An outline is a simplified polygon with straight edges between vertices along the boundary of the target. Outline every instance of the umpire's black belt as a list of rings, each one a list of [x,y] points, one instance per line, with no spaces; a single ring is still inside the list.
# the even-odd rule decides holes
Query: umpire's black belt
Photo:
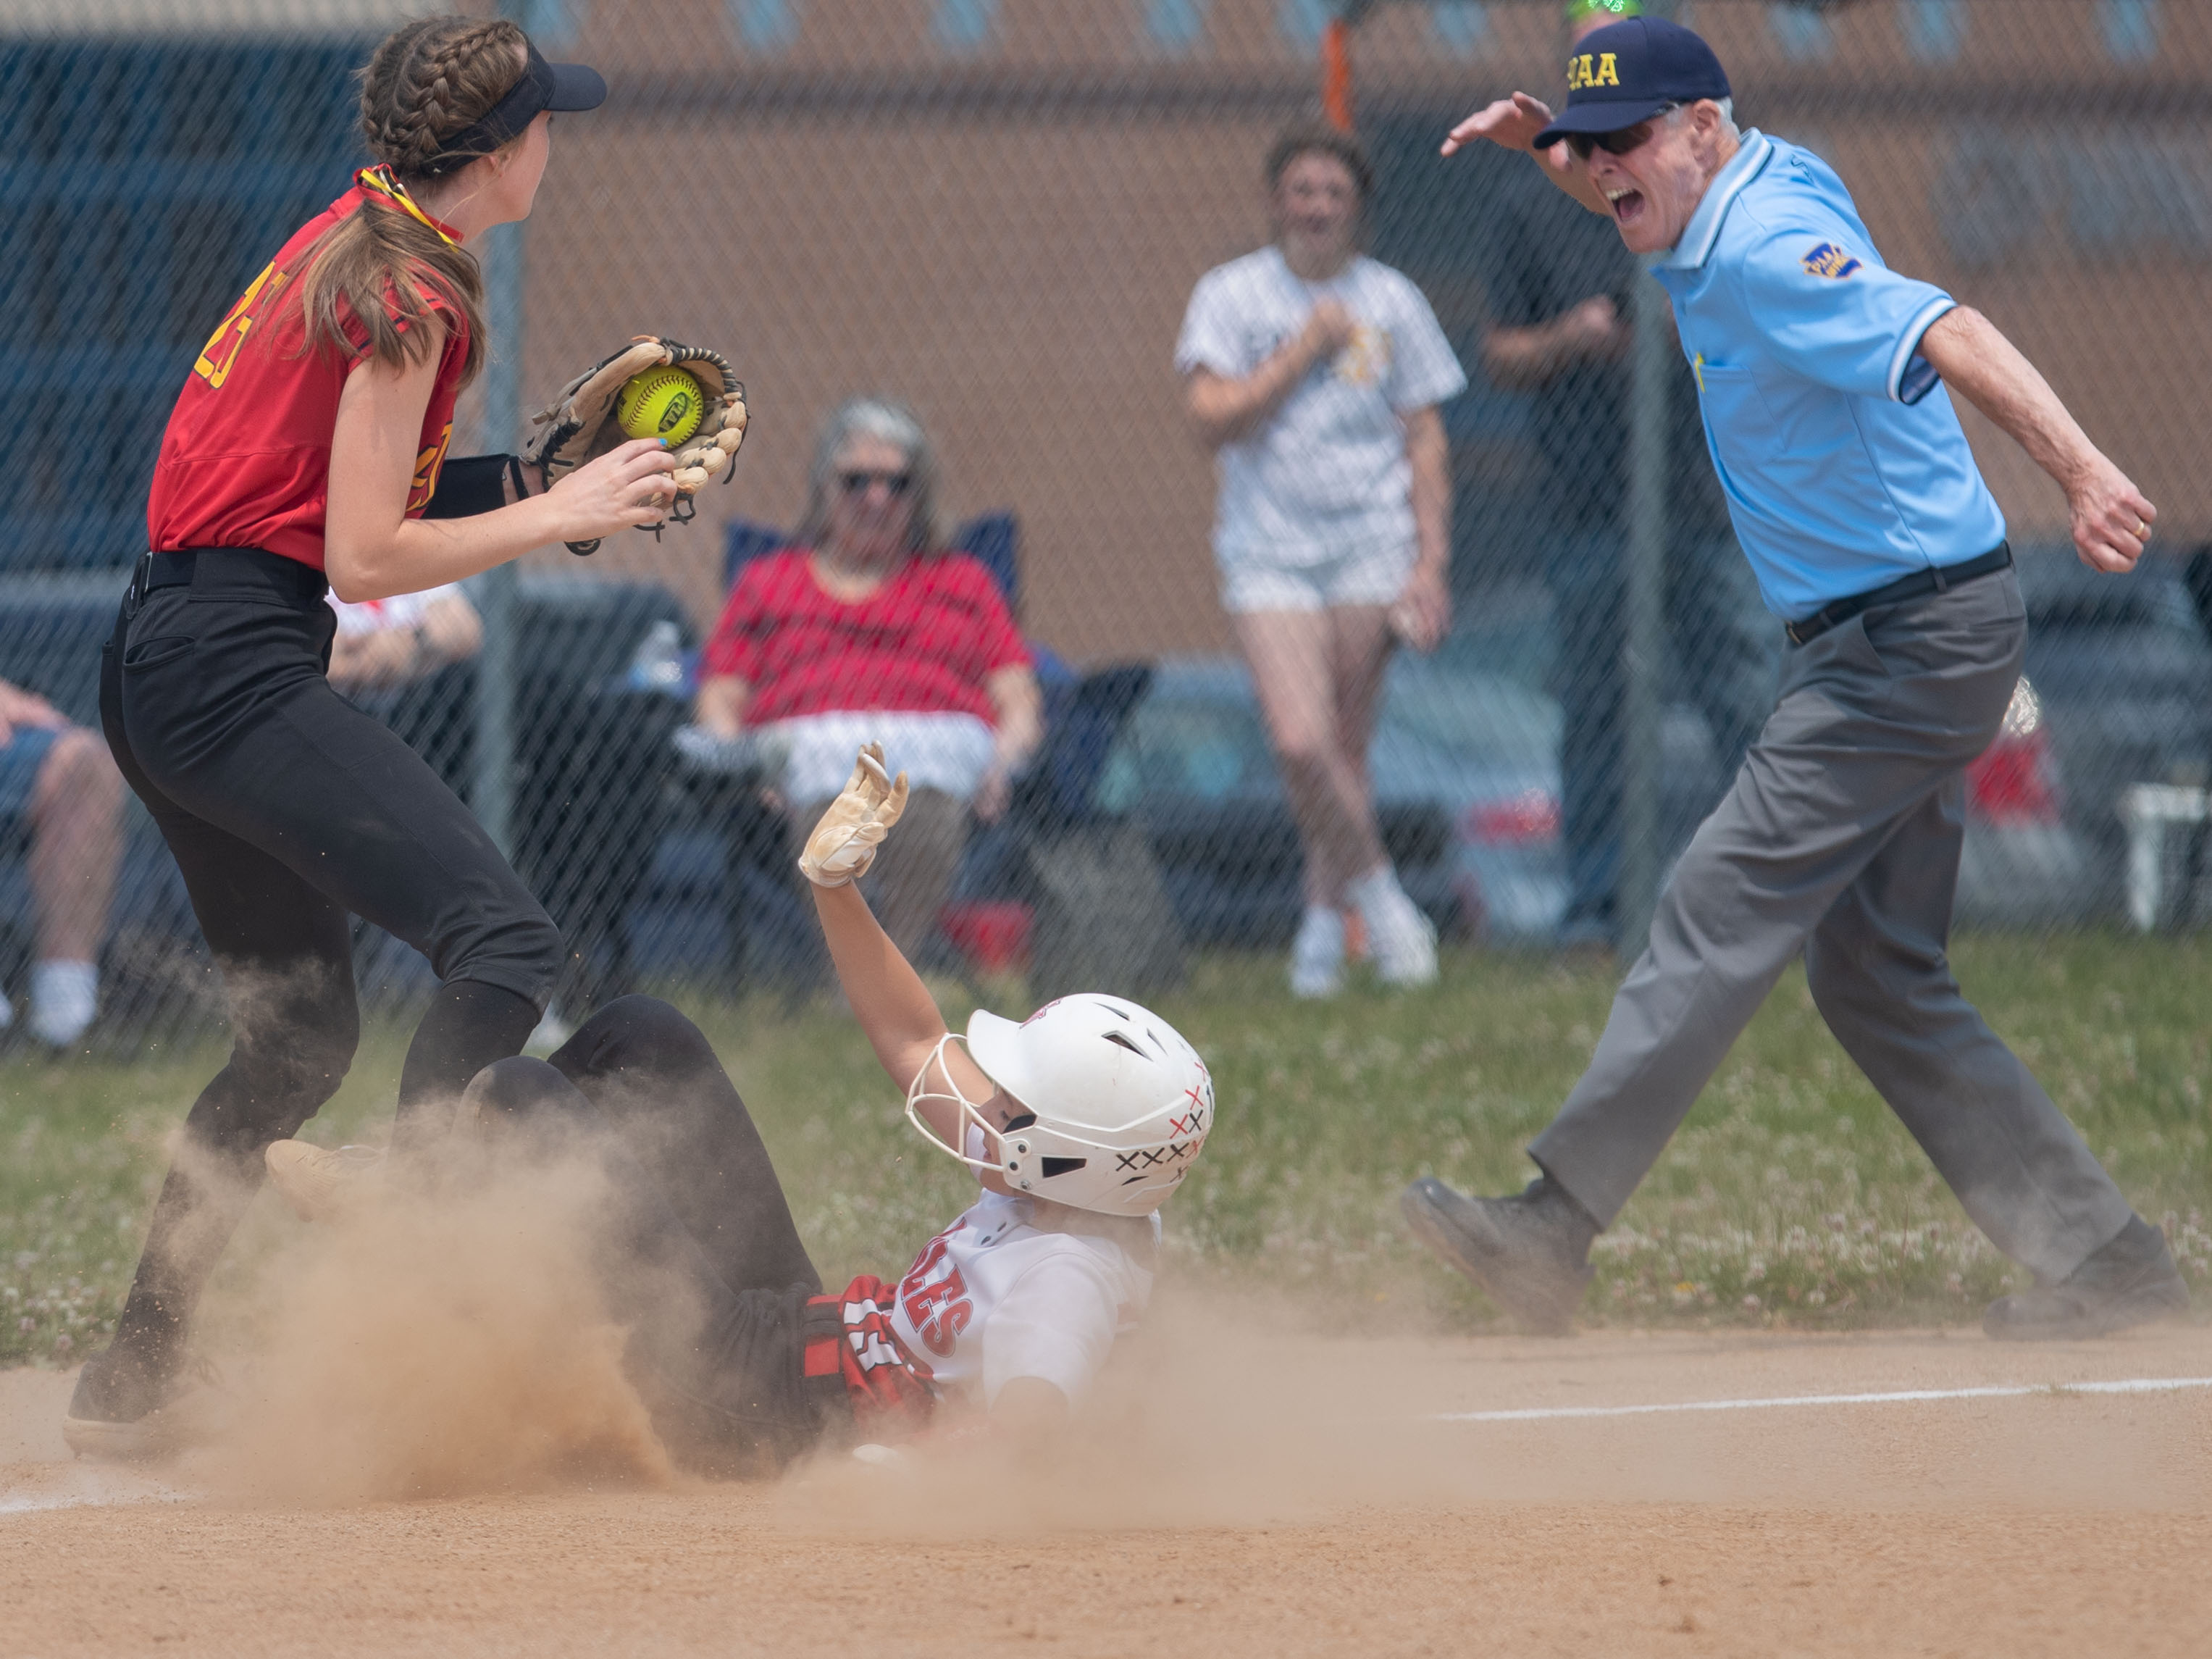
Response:
[[[1834,600],[1807,617],[1784,624],[1785,634],[1793,645],[1802,646],[1868,609],[1899,603],[1949,588],[1959,584],[2004,569],[2014,562],[2008,543],[2001,543],[1996,550],[1961,562],[1922,570],[1869,591]]]

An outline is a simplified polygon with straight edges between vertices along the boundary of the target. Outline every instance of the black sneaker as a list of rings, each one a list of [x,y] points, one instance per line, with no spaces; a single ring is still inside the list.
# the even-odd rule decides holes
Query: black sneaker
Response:
[[[64,1441],[77,1455],[110,1461],[138,1461],[166,1455],[208,1437],[221,1381],[208,1361],[197,1358],[179,1371],[169,1372],[112,1346],[84,1362],[63,1425]]]
[[[1990,1338],[2017,1340],[2057,1340],[2095,1337],[2186,1312],[2190,1304],[2186,1285],[2160,1231],[2136,1215],[2113,1240],[2092,1255],[2064,1281],[2005,1296],[1991,1304],[1985,1313],[1983,1328]]]
[[[1522,1194],[1503,1198],[1468,1197],[1431,1176],[1410,1184],[1401,1197],[1401,1210],[1416,1235],[1448,1262],[1467,1274],[1526,1327],[1539,1334],[1565,1334],[1593,1273],[1585,1256],[1598,1227],[1574,1200],[1548,1179],[1540,1179]]]

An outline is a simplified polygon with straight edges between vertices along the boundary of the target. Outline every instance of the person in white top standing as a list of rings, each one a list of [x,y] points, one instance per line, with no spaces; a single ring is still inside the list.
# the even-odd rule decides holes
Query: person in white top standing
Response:
[[[893,1280],[865,1274],[826,1294],[752,1120],[704,1035],[673,1007],[652,997],[624,996],[592,1015],[550,1060],[506,1059],[479,1072],[465,1094],[459,1121],[503,1156],[594,1148],[609,1181],[603,1296],[611,1316],[629,1328],[624,1359],[673,1455],[709,1473],[770,1474],[828,1441],[890,1441],[915,1435],[944,1407],[977,1411],[993,1434],[1048,1437],[1082,1404],[1121,1333],[1144,1313],[1153,1288],[1160,1235],[1158,1211],[1194,1165],[1214,1123],[1214,1087],[1196,1050],[1157,1014],[1117,997],[1081,993],[1051,1002],[1019,1023],[979,1011],[955,1038],[924,984],[872,914],[857,883],[908,803],[908,779],[885,775],[881,744],[870,744],[809,837],[800,864],[852,1012],[885,1069],[907,1091],[907,1115],[931,1144],[973,1168],[981,1191]],[[272,1182],[304,1218],[324,1219],[374,1201],[382,1154],[280,1140],[265,1155]]]
[[[1430,651],[1448,629],[1450,485],[1440,404],[1465,389],[1466,377],[1424,295],[1406,276],[1358,252],[1373,169],[1356,137],[1325,125],[1293,129],[1272,147],[1264,172],[1276,242],[1206,273],[1193,292],[1175,355],[1192,422],[1218,459],[1220,487],[1212,537],[1224,601],[1250,668],[1303,844],[1306,909],[1291,957],[1291,991],[1301,998],[1332,995],[1341,987],[1346,908],[1360,914],[1379,978],[1393,985],[1425,984],[1437,975],[1434,928],[1402,889],[1381,842],[1371,801],[1366,760],[1387,662],[1396,641]]]

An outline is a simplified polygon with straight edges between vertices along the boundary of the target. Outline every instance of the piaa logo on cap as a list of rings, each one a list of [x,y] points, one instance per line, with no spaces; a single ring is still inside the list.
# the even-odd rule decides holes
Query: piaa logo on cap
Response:
[[[1804,267],[1813,276],[1840,280],[1851,276],[1862,268],[1862,261],[1831,242],[1823,241],[1809,251],[1801,260]]]
[[[1568,64],[1568,82],[1570,93],[1594,88],[1620,86],[1616,52],[1605,52],[1598,54],[1583,53],[1570,58]]]

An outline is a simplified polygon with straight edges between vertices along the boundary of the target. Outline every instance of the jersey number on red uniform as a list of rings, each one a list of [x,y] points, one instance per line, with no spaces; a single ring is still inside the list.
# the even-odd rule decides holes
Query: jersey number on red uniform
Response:
[[[258,299],[275,297],[289,278],[289,273],[276,270],[273,262],[258,275],[224,318],[208,341],[195,364],[194,373],[216,389],[222,387],[246,337],[256,321],[254,308]]]
[[[944,1263],[948,1252],[947,1234],[938,1237],[926,1248],[901,1283],[897,1292],[902,1310],[926,1346],[940,1358],[952,1354],[959,1335],[972,1318],[972,1302],[957,1265],[931,1283],[931,1277]]]

